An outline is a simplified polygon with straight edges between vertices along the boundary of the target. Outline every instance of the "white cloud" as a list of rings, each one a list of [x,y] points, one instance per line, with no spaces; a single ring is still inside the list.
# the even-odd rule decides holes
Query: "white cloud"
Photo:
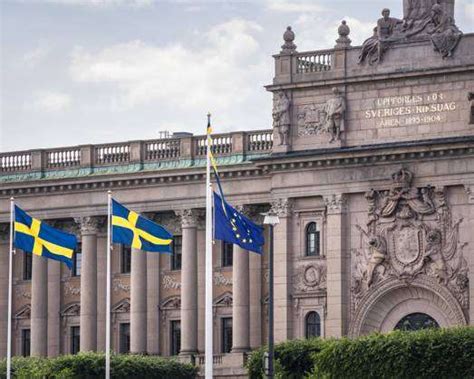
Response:
[[[71,5],[76,6],[81,6],[103,8],[119,6],[140,7],[145,7],[153,4],[154,0],[21,0],[26,2],[43,3],[41,4],[47,3],[63,5],[67,6]]]
[[[300,0],[267,0],[266,3],[267,9],[278,12],[289,12],[287,13],[296,12],[300,13],[315,12],[320,12],[326,9],[314,1]]]
[[[49,45],[48,44],[44,42],[40,42],[37,47],[33,49],[25,54],[24,53],[23,60],[24,64],[29,67],[33,67],[35,66],[40,62],[47,56],[51,49]]]
[[[215,26],[199,36],[194,47],[190,48],[177,43],[166,46],[157,46],[138,40],[111,46],[96,52],[77,47],[72,54],[70,73],[74,81],[82,83],[94,83],[101,88],[107,85],[114,87],[108,106],[115,110],[124,110],[147,104],[156,104],[157,108],[170,107],[188,112],[206,110],[219,108],[220,112],[225,112],[250,98],[255,88],[255,83],[265,82],[266,78],[264,73],[268,67],[254,34],[262,30],[258,24],[240,19],[235,19]]]
[[[374,22],[364,22],[352,17],[345,17],[338,20],[330,18],[305,14],[301,14],[296,21],[293,29],[296,35],[295,43],[298,45],[298,50],[300,51],[331,48],[335,45],[338,34],[337,30],[344,18],[351,30],[349,37],[352,41],[353,46],[362,44],[362,42],[373,34]]]
[[[37,91],[33,96],[32,101],[24,105],[26,108],[38,111],[53,113],[59,112],[65,110],[71,106],[72,100],[70,96],[66,94],[58,92],[48,91]]]
[[[474,3],[472,2],[465,4],[465,9],[466,17],[470,20],[474,22]]]

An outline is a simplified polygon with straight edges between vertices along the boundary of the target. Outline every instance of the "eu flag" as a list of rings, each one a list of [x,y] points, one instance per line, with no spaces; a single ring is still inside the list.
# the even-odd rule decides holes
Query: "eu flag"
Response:
[[[112,200],[112,230],[113,242],[122,244],[145,251],[154,252],[162,252],[171,253],[171,247],[170,245],[173,240],[173,235],[163,227],[156,223],[141,216],[135,212],[128,209],[117,201]]]
[[[239,246],[246,250],[252,251],[261,254],[264,244],[263,229],[264,228],[254,223],[226,202],[225,199],[214,192],[214,209],[215,239],[225,241]]]
[[[26,252],[63,262],[67,265],[70,270],[73,266],[73,254],[77,244],[77,240],[74,235],[61,231],[50,226],[41,221],[31,217],[27,213],[15,205],[14,242],[15,247],[21,249]]]

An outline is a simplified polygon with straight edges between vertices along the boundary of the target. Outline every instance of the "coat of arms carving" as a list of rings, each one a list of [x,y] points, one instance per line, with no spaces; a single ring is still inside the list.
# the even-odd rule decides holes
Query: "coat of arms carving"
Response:
[[[352,269],[351,304],[354,311],[358,307],[360,300],[364,295],[373,290],[386,279],[393,278],[409,282],[419,276],[428,276],[436,278],[440,284],[448,288],[465,310],[468,306],[468,266],[462,252],[466,244],[459,243],[459,225],[463,219],[454,221],[446,199],[444,188],[425,187],[417,188],[412,185],[413,175],[410,171],[402,169],[392,175],[391,189],[383,191],[370,190],[365,195],[368,205],[368,221],[366,226],[355,225],[360,232],[360,247],[354,250]]]

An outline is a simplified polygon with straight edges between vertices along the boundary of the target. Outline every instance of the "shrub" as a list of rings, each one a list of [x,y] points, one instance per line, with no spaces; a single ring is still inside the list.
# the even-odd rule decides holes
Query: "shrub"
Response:
[[[344,338],[329,344],[316,356],[315,369],[312,378],[443,378],[474,378],[474,327],[442,329],[423,330],[416,332],[408,332],[396,331],[386,334],[376,334],[351,340]]]
[[[347,338],[323,340],[317,339],[288,341],[275,346],[275,377],[293,379],[308,378],[317,379],[362,378],[372,379],[413,378],[474,378],[474,327],[464,327],[448,329],[434,329],[411,332],[394,331],[387,334],[376,333],[371,335],[354,339]],[[266,348],[261,348],[252,353],[247,363],[249,377],[255,379],[264,377],[263,358]]]
[[[55,358],[32,358],[14,357],[12,360],[12,373],[14,378],[75,379],[96,379],[105,377],[105,354],[101,353],[82,353],[75,355],[60,356]],[[184,364],[171,359],[155,356],[127,355],[112,355],[111,360],[111,378],[141,378],[145,379],[152,378],[165,378],[188,379],[196,377],[198,369],[190,364]],[[6,378],[6,359],[0,360],[0,379]]]
[[[276,375],[284,378],[293,379],[302,378],[306,373],[310,372],[314,365],[314,354],[319,352],[331,340],[324,340],[317,338],[302,340],[293,340],[275,345],[275,371]],[[252,353],[246,365],[250,379],[264,378],[263,357],[268,348],[264,347],[252,352]]]

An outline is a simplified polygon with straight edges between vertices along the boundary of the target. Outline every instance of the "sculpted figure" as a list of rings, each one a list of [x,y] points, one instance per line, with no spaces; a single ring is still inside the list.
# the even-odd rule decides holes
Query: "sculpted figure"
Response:
[[[326,116],[326,128],[330,134],[331,138],[330,143],[336,140],[340,140],[340,135],[342,130],[344,130],[344,122],[346,106],[346,102],[344,97],[336,87],[332,89],[334,97],[326,102],[324,109]]]
[[[377,34],[379,42],[378,45],[378,61],[381,61],[384,53],[388,48],[389,43],[391,42],[391,38],[397,25],[402,24],[404,21],[394,18],[390,17],[390,9],[386,8],[382,10],[382,15],[383,17],[378,20],[377,25]]]
[[[447,265],[446,265],[442,251],[442,240],[440,231],[436,230],[432,230],[427,233],[426,240],[427,243],[425,253],[425,259],[431,262],[431,268],[434,274],[442,284],[443,283],[447,284],[449,277],[447,270]]]
[[[280,91],[277,97],[273,110],[273,125],[277,130],[279,134],[280,138],[280,145],[288,145],[289,143],[290,117],[289,112],[291,103],[284,91]]]
[[[372,65],[378,61],[378,46],[379,44],[377,28],[376,26],[373,30],[373,35],[369,38],[364,41],[362,47],[359,57],[358,62],[360,64],[364,62],[367,59],[369,65]]]
[[[429,32],[434,49],[439,52],[442,56],[444,58],[450,57],[460,40],[462,33],[455,24],[453,18],[444,13],[444,12],[440,4],[436,4],[432,6],[431,17],[432,28]]]
[[[387,249],[386,242],[384,238],[380,236],[371,236],[368,242],[370,249],[372,253],[367,266],[367,287],[371,285],[373,281],[373,276],[376,268],[384,262],[387,256]]]

